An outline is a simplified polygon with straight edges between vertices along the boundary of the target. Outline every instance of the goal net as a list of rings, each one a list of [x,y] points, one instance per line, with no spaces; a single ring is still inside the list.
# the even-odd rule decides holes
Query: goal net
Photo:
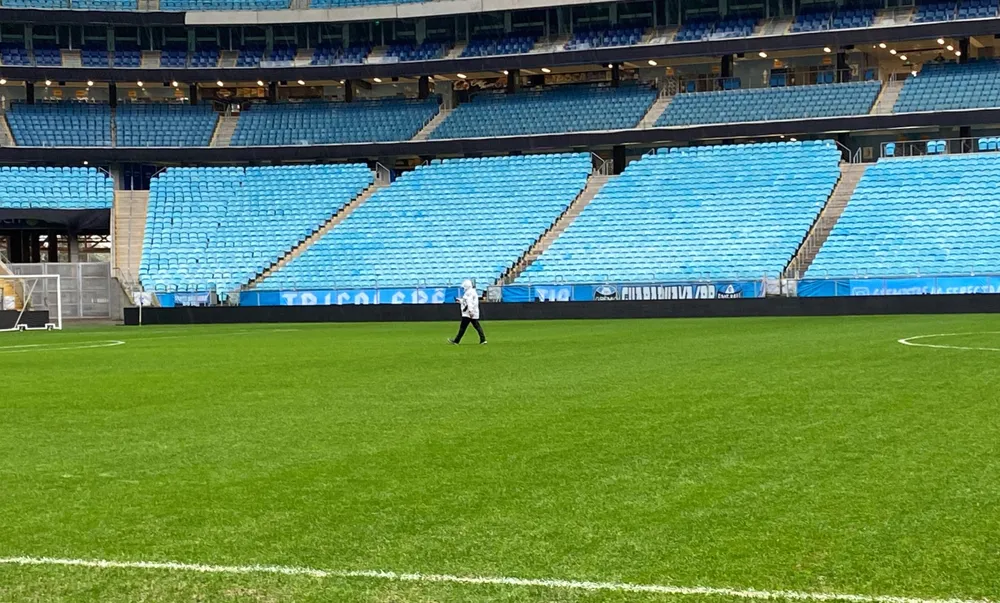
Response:
[[[61,276],[57,274],[0,274],[0,332],[35,330],[61,330],[63,326],[63,303],[61,281]],[[38,311],[48,311],[48,320],[41,320],[38,316]]]

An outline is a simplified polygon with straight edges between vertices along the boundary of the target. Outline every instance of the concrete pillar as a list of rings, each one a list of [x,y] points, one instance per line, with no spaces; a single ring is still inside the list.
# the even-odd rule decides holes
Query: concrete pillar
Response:
[[[612,66],[611,83],[613,87],[617,88],[620,83],[620,71],[621,63],[614,63]]]
[[[110,82],[108,91],[109,99],[109,104],[111,108],[117,107],[117,86],[115,82]]]
[[[969,60],[970,50],[970,42],[969,38],[960,38],[959,41],[959,49],[961,54],[958,58],[958,62],[964,64]]]
[[[199,101],[199,93],[198,88],[196,84],[193,83],[189,85],[189,101],[191,105],[197,105]]]
[[[69,231],[68,238],[69,260],[71,263],[80,261],[79,247],[79,243],[76,231]]]
[[[34,82],[28,81],[25,83],[26,91],[26,104],[35,104],[35,89]]]
[[[429,76],[424,75],[419,77],[418,84],[418,98],[422,100],[428,98],[429,94]]]
[[[733,66],[733,54],[722,55],[720,67],[720,74],[722,78],[728,78],[732,76]]]
[[[850,73],[847,61],[847,53],[843,51],[839,51],[837,54],[836,65],[835,81],[841,83],[850,81]]]
[[[349,103],[353,101],[353,83],[351,79],[346,79],[344,84],[345,86],[344,100]]]
[[[519,69],[511,69],[508,73],[506,88],[506,92],[510,94],[516,93],[519,87],[520,79],[520,73]]]

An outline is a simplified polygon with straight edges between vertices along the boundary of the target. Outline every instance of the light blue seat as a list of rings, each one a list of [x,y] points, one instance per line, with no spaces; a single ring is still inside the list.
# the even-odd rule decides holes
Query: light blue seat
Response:
[[[70,101],[68,102],[47,102],[30,105],[22,103],[14,103],[6,116],[17,145],[22,146],[111,146],[111,113],[108,104]]]
[[[90,167],[41,167],[1,166],[0,171],[0,208],[11,209],[82,210],[106,210],[112,207],[114,195],[114,186],[112,180],[104,173]]]
[[[117,146],[148,147],[169,147],[208,146],[219,116],[209,104],[198,105],[155,103],[126,103],[118,106],[116,110]]]
[[[274,290],[458,285],[465,278],[475,279],[480,289],[491,284],[516,262],[554,222],[586,185],[592,162],[588,153],[435,160],[402,175],[389,187],[379,191],[311,247],[261,283],[262,288]]]
[[[895,113],[925,111],[933,111],[1000,107],[1000,61],[993,59],[983,59],[964,64],[952,63],[925,63],[917,75],[907,77],[893,109]]]
[[[622,174],[610,181],[552,245],[519,276],[518,283],[592,282],[651,282],[746,279],[778,276],[788,263],[838,181],[840,152],[832,141],[793,142],[663,149],[631,163]]]

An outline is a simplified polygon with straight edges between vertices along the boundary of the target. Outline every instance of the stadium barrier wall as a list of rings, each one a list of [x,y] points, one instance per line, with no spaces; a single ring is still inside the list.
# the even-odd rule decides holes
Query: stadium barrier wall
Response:
[[[25,311],[22,317],[19,311],[0,311],[0,329],[13,329],[18,322],[18,317],[21,316],[21,323],[26,325],[31,328],[43,328],[49,321],[49,310],[41,310],[39,311]]]
[[[977,294],[991,293],[1000,293],[1000,276],[992,275],[975,276],[904,277],[898,278],[809,279],[801,280],[797,282],[797,296],[802,297],[866,296],[879,295],[889,296],[908,295]]]
[[[482,303],[481,310],[483,320],[608,319],[621,318],[666,318],[820,316],[989,313],[1000,312],[1000,295],[992,294],[942,295],[843,297],[781,297],[701,300],[572,302]],[[142,318],[145,325],[187,324],[343,322],[454,321],[459,319],[458,304],[433,304],[411,305],[382,304],[377,305],[267,306],[144,308]],[[138,308],[126,308],[125,325],[138,325]]]

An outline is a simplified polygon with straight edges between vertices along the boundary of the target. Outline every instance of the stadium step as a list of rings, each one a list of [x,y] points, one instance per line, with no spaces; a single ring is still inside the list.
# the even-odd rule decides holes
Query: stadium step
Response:
[[[458,42],[446,55],[443,59],[457,59],[461,57],[466,48],[468,44],[467,42]]]
[[[801,278],[815,258],[819,250],[826,241],[849,202],[857,186],[870,164],[857,164],[843,163],[841,167],[841,175],[829,198],[794,256],[784,272],[784,278]]]
[[[596,173],[592,173],[584,188],[546,232],[542,234],[517,262],[498,279],[496,285],[512,284],[528,266],[532,264],[566,229],[592,200],[597,194],[614,176]]]
[[[80,50],[61,50],[61,61],[63,67],[74,68],[82,68],[82,62]]]
[[[669,105],[673,98],[672,96],[661,96],[656,99],[647,112],[639,122],[638,127],[642,129],[654,127],[657,120],[664,112]]]
[[[235,68],[239,53],[238,51],[222,51],[220,57],[218,66],[222,68]]]
[[[120,279],[134,283],[138,281],[146,225],[149,196],[149,190],[115,190],[114,196],[112,241],[114,253],[114,270],[123,275]]]
[[[141,68],[148,69],[158,69],[161,65],[161,55],[160,51],[143,51],[141,55]]]
[[[220,115],[219,117],[210,142],[210,147],[226,147],[231,146],[231,141],[238,123],[238,116],[228,115]]]
[[[15,140],[11,131],[5,114],[0,113],[0,146],[16,146]]]
[[[304,10],[310,7],[310,0],[291,0],[289,8],[293,10]]]
[[[764,21],[755,29],[754,36],[764,36],[783,35],[789,31],[794,20],[789,17],[776,17]]]
[[[428,140],[431,133],[453,112],[454,108],[446,108],[442,107],[436,115],[416,133],[412,139],[414,141],[421,141]]]
[[[882,89],[871,110],[870,114],[884,115],[891,114],[894,106],[899,96],[904,83],[905,77],[901,78],[897,77],[891,79],[887,82],[883,84]]]
[[[305,251],[348,217],[354,211],[370,199],[373,194],[388,184],[377,178],[375,182],[370,185],[355,198],[340,209],[301,243],[287,252],[255,278],[248,283],[247,288],[254,288],[276,271],[280,269]]]

